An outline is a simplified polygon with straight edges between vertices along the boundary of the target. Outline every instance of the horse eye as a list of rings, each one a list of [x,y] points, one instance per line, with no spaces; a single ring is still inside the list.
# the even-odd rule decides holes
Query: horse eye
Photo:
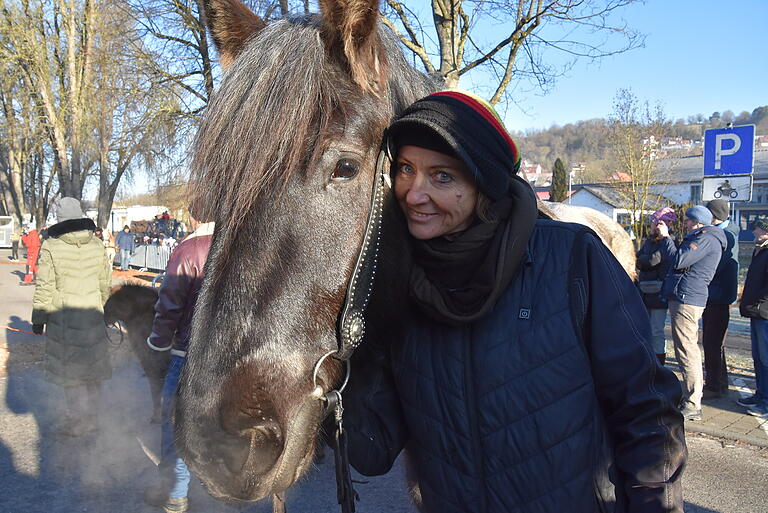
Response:
[[[340,159],[336,164],[330,179],[342,181],[351,179],[359,172],[360,168],[359,162],[349,159]]]

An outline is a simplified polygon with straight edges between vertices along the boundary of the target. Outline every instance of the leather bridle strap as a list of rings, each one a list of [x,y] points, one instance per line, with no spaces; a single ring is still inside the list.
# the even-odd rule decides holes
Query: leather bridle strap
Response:
[[[377,159],[371,197],[371,204],[360,252],[348,284],[346,297],[337,322],[337,337],[338,347],[335,352],[329,352],[318,360],[313,371],[313,386],[315,391],[325,404],[325,415],[334,415],[334,433],[331,441],[334,450],[337,487],[337,500],[341,507],[342,513],[354,513],[358,496],[353,486],[347,451],[347,442],[346,433],[343,427],[343,407],[341,394],[349,378],[350,368],[349,360],[356,349],[361,343],[365,334],[365,320],[364,316],[372,291],[378,259],[383,205],[386,191],[389,160],[386,149],[381,149]],[[346,363],[346,376],[342,386],[324,394],[321,388],[317,386],[317,375],[322,362],[328,355]]]
[[[338,350],[334,357],[343,361],[348,360],[362,341],[365,333],[365,325],[364,314],[367,307],[372,290],[378,259],[383,205],[385,193],[389,159],[386,151],[382,149],[377,159],[371,202],[371,206],[365,230],[361,249],[347,287],[347,292],[342,310],[337,322],[337,332]]]

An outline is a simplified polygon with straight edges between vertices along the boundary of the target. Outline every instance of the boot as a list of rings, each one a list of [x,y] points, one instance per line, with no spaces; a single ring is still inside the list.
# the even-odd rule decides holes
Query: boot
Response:
[[[181,498],[168,498],[163,507],[164,513],[185,513],[188,509],[188,497],[183,497]]]
[[[176,498],[169,498],[171,487],[166,481],[162,480],[157,483],[151,485],[144,490],[144,502],[149,505],[163,508],[165,513],[185,513],[188,509],[188,497]]]
[[[657,357],[662,366],[665,365],[666,358],[666,354],[664,353],[660,353],[662,354],[656,354]]]

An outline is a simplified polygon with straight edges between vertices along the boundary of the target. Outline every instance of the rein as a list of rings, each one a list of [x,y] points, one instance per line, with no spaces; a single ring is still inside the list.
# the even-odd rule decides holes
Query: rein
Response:
[[[106,321],[104,322],[105,326],[105,334],[108,341],[112,347],[117,348],[121,346],[123,342],[124,338],[124,330],[119,320],[117,320],[111,324],[107,324]],[[110,328],[114,329],[119,332],[120,336],[119,341],[115,343],[112,339],[109,333]]]
[[[356,349],[361,343],[365,334],[365,320],[364,316],[372,291],[378,260],[384,199],[389,177],[385,170],[389,163],[388,155],[386,149],[382,149],[378,155],[372,191],[371,204],[361,248],[353,271],[349,281],[344,304],[337,322],[337,349],[324,354],[315,365],[312,378],[314,390],[312,396],[324,402],[325,417],[333,413],[334,427],[333,444],[337,486],[337,500],[341,507],[342,513],[355,513],[355,502],[359,497],[353,486],[348,456],[346,432],[343,427],[343,413],[342,394],[349,380],[351,369],[350,359]],[[346,371],[344,380],[340,386],[325,393],[317,383],[317,376],[321,365],[329,356],[345,363]]]

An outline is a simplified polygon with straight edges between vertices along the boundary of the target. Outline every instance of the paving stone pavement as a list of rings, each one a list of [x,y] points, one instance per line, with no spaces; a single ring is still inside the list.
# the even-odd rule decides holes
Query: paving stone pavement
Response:
[[[738,441],[763,447],[768,447],[768,417],[757,417],[747,414],[747,410],[736,402],[740,398],[752,395],[755,389],[754,371],[751,359],[741,351],[731,351],[726,354],[730,387],[728,393],[722,397],[714,399],[706,399],[702,401],[702,421],[686,421],[686,430]],[[670,348],[667,357],[667,365],[680,377],[679,367]]]

